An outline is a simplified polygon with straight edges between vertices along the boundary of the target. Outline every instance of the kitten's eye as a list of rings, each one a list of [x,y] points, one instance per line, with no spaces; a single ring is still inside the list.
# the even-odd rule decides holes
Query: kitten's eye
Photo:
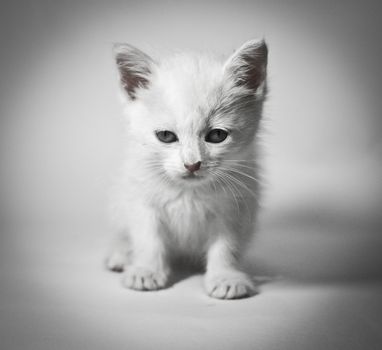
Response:
[[[165,130],[163,131],[157,131],[156,134],[157,138],[162,142],[166,143],[170,143],[178,141],[176,134],[170,131]]]
[[[219,143],[223,141],[227,138],[228,134],[228,132],[224,130],[220,129],[213,129],[206,135],[205,139],[207,142],[214,143]]]

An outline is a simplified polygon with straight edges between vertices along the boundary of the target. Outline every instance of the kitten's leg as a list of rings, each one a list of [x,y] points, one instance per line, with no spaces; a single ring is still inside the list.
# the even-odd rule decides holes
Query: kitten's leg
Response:
[[[107,257],[105,263],[107,269],[114,272],[122,272],[126,263],[126,256],[123,252],[118,249],[116,249],[111,251],[111,252]]]
[[[208,294],[212,297],[222,299],[233,299],[247,297],[256,293],[255,285],[249,276],[239,270],[237,266],[238,264],[234,253],[234,249],[226,237],[219,237],[209,248],[207,256],[207,270],[205,278],[205,286]]]
[[[130,253],[129,250],[129,245],[126,236],[121,233],[117,238],[113,244],[111,249],[108,255],[105,260],[105,265],[108,270],[115,272],[122,272],[127,262],[128,257]]]
[[[169,270],[165,248],[164,244],[160,235],[157,216],[148,208],[140,208],[139,215],[130,224],[129,228],[132,247],[132,264],[124,266],[124,273],[122,282],[125,287],[137,290],[154,290],[162,288],[166,285],[169,274]]]

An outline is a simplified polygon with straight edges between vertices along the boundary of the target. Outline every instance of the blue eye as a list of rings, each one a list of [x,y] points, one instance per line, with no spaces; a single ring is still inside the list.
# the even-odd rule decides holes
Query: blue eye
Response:
[[[156,134],[157,137],[161,142],[166,143],[172,143],[178,141],[176,134],[170,131],[165,130],[163,131],[157,131]]]
[[[205,140],[210,143],[218,143],[222,142],[227,138],[228,134],[228,132],[224,130],[220,129],[213,129],[206,135]]]

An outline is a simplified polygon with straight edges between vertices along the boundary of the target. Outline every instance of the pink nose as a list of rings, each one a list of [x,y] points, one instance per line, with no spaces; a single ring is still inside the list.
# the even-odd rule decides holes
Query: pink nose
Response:
[[[189,171],[192,173],[200,169],[201,165],[201,161],[199,161],[193,164],[184,164],[184,167]]]

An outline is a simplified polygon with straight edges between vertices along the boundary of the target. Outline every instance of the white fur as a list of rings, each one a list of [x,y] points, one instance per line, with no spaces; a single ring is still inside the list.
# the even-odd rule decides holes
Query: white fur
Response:
[[[156,64],[150,58],[149,67],[143,74],[147,74],[148,86],[138,86],[133,97],[125,96],[126,134],[126,158],[122,174],[115,188],[112,213],[114,222],[118,229],[127,236],[131,255],[127,254],[125,247],[119,246],[108,261],[109,269],[125,269],[123,280],[125,287],[141,290],[151,290],[165,287],[170,273],[170,257],[174,255],[185,255],[206,263],[206,274],[205,283],[207,291],[213,297],[230,299],[252,294],[256,287],[247,275],[239,271],[238,260],[244,246],[252,236],[259,193],[256,163],[256,137],[261,116],[265,80],[261,82],[261,88],[254,91],[236,83],[233,65],[244,64],[240,57],[244,50],[239,50],[224,63],[210,56],[186,54],[177,54]],[[215,144],[206,142],[204,138],[207,132],[214,128],[229,130],[229,135],[225,141]],[[168,144],[160,142],[154,133],[158,130],[169,130],[175,132],[180,141]],[[196,172],[196,179],[181,178],[188,173],[183,164],[190,164],[202,161],[201,169]],[[261,43],[252,41],[245,44],[252,47]],[[123,52],[124,47],[119,45],[117,54]],[[143,55],[136,60],[142,65],[141,59]],[[128,46],[124,49],[128,51],[133,47]]]

